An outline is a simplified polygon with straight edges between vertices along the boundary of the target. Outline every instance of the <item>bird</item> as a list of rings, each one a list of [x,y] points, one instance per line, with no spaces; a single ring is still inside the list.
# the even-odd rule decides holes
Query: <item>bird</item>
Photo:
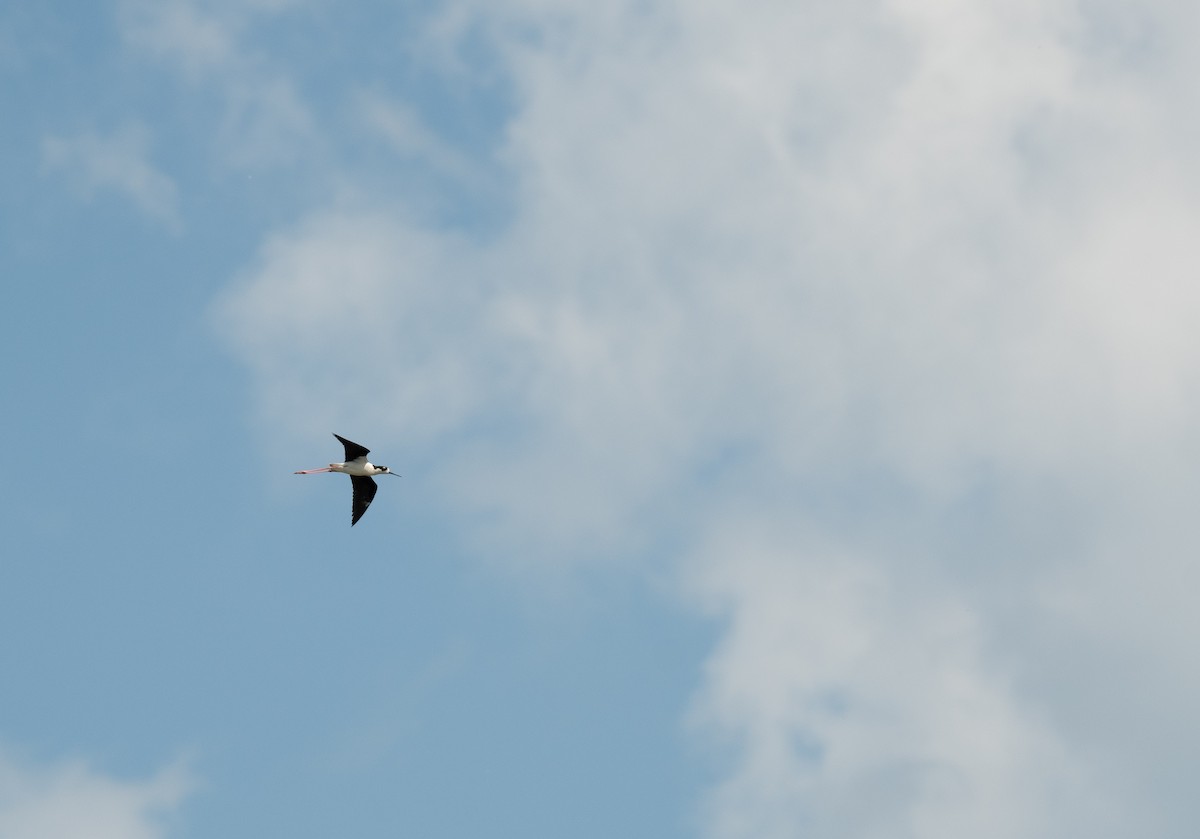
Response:
[[[340,472],[350,475],[353,491],[352,510],[352,526],[358,522],[372,502],[378,487],[371,476],[385,474],[401,477],[385,466],[375,465],[367,461],[368,449],[335,433],[334,436],[343,444],[345,452],[345,463],[332,463],[322,468],[297,471],[293,474],[311,474],[325,472]]]

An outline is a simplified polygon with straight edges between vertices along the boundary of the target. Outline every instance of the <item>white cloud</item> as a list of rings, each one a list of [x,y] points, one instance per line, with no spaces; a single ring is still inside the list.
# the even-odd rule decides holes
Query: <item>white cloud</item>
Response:
[[[236,33],[228,23],[209,11],[204,11],[189,0],[169,0],[165,2],[148,2],[144,0],[123,0],[118,7],[123,35],[130,42],[161,58],[178,63],[190,74],[195,76],[221,66],[234,57]]]
[[[171,63],[176,63],[191,77],[198,78],[210,73],[223,73],[229,64],[241,60],[238,40],[245,28],[258,16],[281,13],[298,4],[296,0],[161,0],[121,0],[117,6],[118,21],[125,41]]]
[[[614,3],[588,7],[543,0],[482,12],[502,51],[517,101],[504,158],[516,182],[517,208],[508,227],[489,240],[425,230],[367,197],[359,207],[320,209],[269,241],[221,308],[235,344],[257,372],[271,424],[324,433],[332,418],[294,410],[301,401],[377,389],[366,415],[437,451],[447,507],[460,505],[480,542],[512,559],[635,555],[649,541],[677,544],[680,586],[729,625],[697,691],[693,730],[727,742],[723,778],[703,812],[710,836],[1020,836],[1191,835],[1191,793],[1178,784],[1200,732],[1192,717],[1200,675],[1186,647],[1200,621],[1183,595],[1199,582],[1187,561],[1197,548],[1183,500],[1196,496],[1200,457],[1189,432],[1200,418],[1200,302],[1188,263],[1200,203],[1186,120],[1190,59],[1175,28],[1195,27],[1194,16],[1164,4],[1143,9],[1162,51],[1151,67],[1110,46],[1092,3],[904,1],[837,4]]]
[[[440,174],[465,182],[477,181],[481,176],[473,162],[449,146],[428,127],[415,109],[400,101],[393,100],[377,95],[364,93],[357,96],[357,106],[362,118],[367,125],[385,139],[398,155],[431,167]]]
[[[7,839],[157,839],[168,836],[171,816],[192,786],[188,773],[178,766],[169,767],[142,781],[116,779],[98,772],[78,760],[47,767],[31,766],[0,753],[0,834]]]
[[[864,836],[989,837],[1128,836],[1137,823],[1107,774],[1074,751],[1036,706],[1022,701],[1005,670],[987,657],[987,628],[979,613],[937,581],[895,566],[894,558],[857,554],[844,533],[831,545],[827,534],[798,523],[790,527],[777,520],[722,522],[701,559],[696,595],[730,626],[710,662],[692,722],[697,731],[733,752],[733,769],[709,802],[707,834],[716,837]]]
[[[247,47],[247,33],[257,22],[284,13],[297,4],[294,0],[235,0],[201,3],[190,0],[124,0],[117,8],[117,17],[122,37],[134,50],[182,73],[193,84],[214,91],[223,105],[223,117],[214,138],[221,162],[237,168],[272,168],[311,158],[317,149],[312,116],[291,79],[277,71],[271,58]]]
[[[42,151],[44,164],[49,168],[64,171],[86,197],[99,191],[111,190],[133,201],[144,213],[171,228],[177,228],[179,224],[177,188],[173,180],[149,162],[150,139],[148,130],[143,125],[131,123],[118,128],[109,137],[90,131],[71,137],[48,137],[43,140]]]
[[[295,164],[314,149],[313,121],[308,107],[289,81],[270,73],[259,74],[249,73],[243,77],[229,79],[223,91],[226,104],[225,113],[218,134],[223,161],[228,165],[244,168],[271,168],[285,164]]]
[[[402,227],[384,214],[364,212],[317,213],[297,229],[264,242],[258,261],[213,312],[219,328],[243,351],[263,380],[272,382],[263,407],[270,421],[281,415],[306,418],[303,431],[323,433],[352,417],[359,427],[403,427],[409,437],[421,442],[452,428],[476,407],[483,391],[475,380],[481,360],[469,356],[475,348],[471,330],[475,327],[471,292],[463,287],[464,268],[458,267],[456,242]],[[440,354],[433,349],[442,342],[457,344],[460,353]],[[402,359],[392,370],[378,362],[395,358]],[[371,397],[361,399],[364,386]]]

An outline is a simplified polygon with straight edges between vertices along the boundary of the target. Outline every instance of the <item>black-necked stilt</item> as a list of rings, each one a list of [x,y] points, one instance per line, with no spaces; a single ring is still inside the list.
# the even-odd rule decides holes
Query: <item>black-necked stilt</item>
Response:
[[[323,468],[297,471],[293,474],[310,474],[324,472],[341,472],[351,476],[353,492],[352,515],[352,527],[360,519],[370,505],[377,491],[377,485],[371,476],[385,474],[397,475],[385,466],[374,465],[367,460],[369,449],[335,434],[333,435],[343,444],[345,451],[345,463],[332,463]]]

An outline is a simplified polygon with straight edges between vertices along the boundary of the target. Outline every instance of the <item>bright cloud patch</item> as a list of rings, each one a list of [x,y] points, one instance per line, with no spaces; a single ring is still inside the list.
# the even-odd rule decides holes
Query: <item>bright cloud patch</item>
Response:
[[[169,834],[170,815],[179,805],[192,785],[186,773],[178,767],[164,769],[151,778],[141,781],[116,779],[100,773],[80,762],[70,762],[48,767],[31,767],[0,755],[0,835],[8,839],[165,839]]]
[[[108,136],[90,132],[71,137],[47,137],[43,143],[43,159],[48,167],[65,172],[85,195],[90,196],[100,191],[113,191],[132,201],[144,213],[171,227],[178,226],[177,190],[173,181],[149,161],[149,133],[143,126],[129,123]]]
[[[491,239],[423,228],[367,187],[352,208],[321,208],[267,242],[220,310],[232,341],[257,373],[271,424],[327,431],[334,417],[297,410],[351,392],[381,394],[363,409],[438,451],[446,505],[474,515],[471,535],[508,557],[641,556],[650,544],[674,543],[680,589],[729,625],[699,684],[693,718],[699,737],[725,743],[723,780],[702,812],[711,837],[957,836],[1127,836],[1135,823],[1159,836],[1189,836],[1191,803],[1161,776],[1182,768],[1170,741],[1196,742],[1197,669],[1181,638],[1195,637],[1200,619],[1180,591],[1196,590],[1195,537],[1177,518],[1196,493],[1200,302],[1187,257],[1200,211],[1194,159],[1171,118],[1186,87],[1161,83],[1112,50],[1086,4],[1032,2],[787,4],[526,4],[537,14],[483,12],[517,92],[504,155],[518,192],[511,223]],[[433,142],[399,111],[374,108],[374,120],[418,155]],[[1113,678],[1140,659],[1138,684]],[[1170,30],[1167,7],[1145,25]]]
[[[1124,836],[1132,827],[1126,805],[1105,786],[1112,779],[1083,759],[1045,719],[1043,710],[1022,700],[1010,672],[989,657],[990,628],[979,612],[926,579],[915,585],[885,557],[857,555],[806,527],[749,521],[724,526],[711,542],[710,564],[698,574],[697,594],[715,613],[729,618],[729,632],[707,666],[705,686],[694,711],[693,724],[710,742],[732,755],[733,769],[709,802],[709,834],[718,837],[862,836],[995,837],[1085,835]]]

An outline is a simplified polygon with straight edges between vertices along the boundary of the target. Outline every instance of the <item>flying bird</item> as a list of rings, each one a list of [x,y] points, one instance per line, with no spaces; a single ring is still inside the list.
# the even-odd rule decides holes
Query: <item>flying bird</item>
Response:
[[[353,491],[352,512],[352,526],[358,522],[372,502],[378,487],[371,476],[385,474],[396,475],[388,467],[375,465],[367,460],[369,449],[335,434],[333,435],[343,444],[345,451],[345,463],[332,463],[322,468],[298,471],[293,474],[311,474],[325,472],[340,472],[350,475]]]

